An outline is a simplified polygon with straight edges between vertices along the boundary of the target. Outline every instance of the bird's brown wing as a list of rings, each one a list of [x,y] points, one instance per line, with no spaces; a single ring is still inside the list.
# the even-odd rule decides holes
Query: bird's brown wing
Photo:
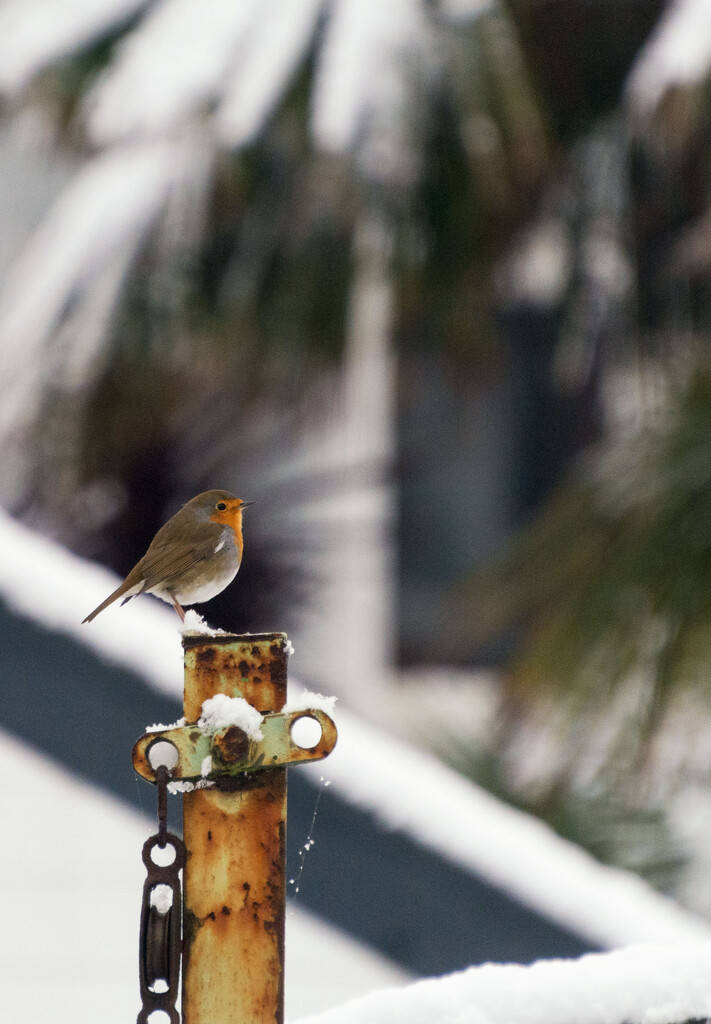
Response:
[[[123,604],[132,597],[168,582],[197,563],[213,554],[222,532],[222,526],[213,522],[194,523],[190,512],[184,508],[158,531],[146,553],[131,571],[123,582],[114,592],[82,621],[89,622],[114,601],[125,595]],[[187,533],[190,538],[189,542],[183,539]]]
[[[145,555],[137,565],[144,579],[143,592],[148,591],[179,576],[199,562],[213,554],[222,534],[222,526],[216,523],[207,522],[199,524],[192,524],[190,532],[190,541],[177,540],[169,535],[162,537],[160,530]]]

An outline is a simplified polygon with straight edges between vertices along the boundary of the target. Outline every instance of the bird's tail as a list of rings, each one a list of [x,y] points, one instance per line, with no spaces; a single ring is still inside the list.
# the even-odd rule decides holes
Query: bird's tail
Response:
[[[141,591],[144,581],[142,580],[138,583],[129,576],[117,589],[113,592],[82,621],[82,624],[90,622],[101,612],[120,597],[126,595],[123,603]]]

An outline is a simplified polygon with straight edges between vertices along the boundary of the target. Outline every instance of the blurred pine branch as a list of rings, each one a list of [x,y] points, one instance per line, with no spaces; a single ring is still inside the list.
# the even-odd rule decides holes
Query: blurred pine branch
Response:
[[[555,705],[569,735],[613,715],[618,736],[600,756],[601,764],[616,762],[620,772],[642,767],[647,746],[679,697],[692,690],[702,717],[711,712],[711,447],[711,375],[700,369],[672,406],[634,436],[591,452],[494,566],[466,583],[454,601],[461,650],[473,648],[495,635],[516,630],[518,639],[507,676],[511,708]]]

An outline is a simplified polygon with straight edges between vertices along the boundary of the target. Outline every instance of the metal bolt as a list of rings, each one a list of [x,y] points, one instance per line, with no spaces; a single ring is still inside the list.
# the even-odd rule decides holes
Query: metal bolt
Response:
[[[250,739],[242,729],[233,725],[222,731],[215,734],[212,743],[212,755],[223,764],[233,765],[248,762],[250,751]]]

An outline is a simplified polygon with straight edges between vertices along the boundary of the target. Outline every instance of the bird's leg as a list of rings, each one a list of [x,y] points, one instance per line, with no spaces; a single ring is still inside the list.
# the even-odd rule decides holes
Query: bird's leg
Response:
[[[175,610],[183,623],[185,620],[185,615],[184,611],[179,603],[175,597],[176,596],[171,595],[172,604]]]

